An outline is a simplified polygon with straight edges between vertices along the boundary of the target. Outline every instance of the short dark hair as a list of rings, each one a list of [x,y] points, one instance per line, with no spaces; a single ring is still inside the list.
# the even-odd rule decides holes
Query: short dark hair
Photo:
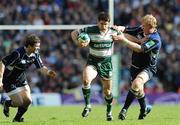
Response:
[[[111,22],[110,21],[110,17],[108,13],[104,12],[100,12],[98,16],[98,21],[102,21],[100,20],[105,21]]]
[[[25,46],[28,47],[30,44],[30,46],[34,46],[36,43],[40,43],[40,39],[37,35],[33,34],[30,34],[26,36],[25,42]]]

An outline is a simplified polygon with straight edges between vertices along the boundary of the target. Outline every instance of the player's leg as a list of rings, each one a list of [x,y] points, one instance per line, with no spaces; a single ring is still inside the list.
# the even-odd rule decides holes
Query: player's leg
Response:
[[[131,70],[131,82],[132,80],[131,84],[131,88],[130,88],[126,97],[126,99],[124,105],[119,114],[118,118],[122,120],[124,120],[126,117],[127,112],[129,107],[132,103],[136,96],[137,90],[133,89],[132,86],[133,82],[137,75],[140,71],[135,68],[131,67],[130,72]]]
[[[97,71],[94,69],[96,68],[91,65],[87,65],[83,71],[83,81],[82,90],[85,102],[85,107],[82,113],[82,114],[83,117],[87,117],[89,113],[91,110],[90,100],[91,88],[90,90],[91,86],[91,83],[93,79],[97,76]]]
[[[147,106],[146,104],[145,97],[144,88],[144,84],[152,78],[153,74],[149,69],[145,70],[144,70],[140,73],[139,73],[137,77],[138,77],[143,81],[140,81],[141,85],[139,85],[139,95],[137,96],[138,100],[139,103],[141,108],[140,109],[140,113],[138,119],[144,119],[149,112],[150,112],[152,107],[151,106]]]
[[[105,120],[109,121],[112,121],[113,120],[112,111],[112,104],[113,100],[112,89],[112,80],[107,79],[103,79],[101,80],[103,84],[103,90],[105,98],[106,104],[107,104],[106,115],[107,119]]]
[[[111,121],[113,120],[112,111],[112,104],[113,100],[112,89],[112,65],[111,58],[107,58],[103,60],[104,61],[99,62],[98,69],[97,67],[98,71],[99,76],[100,74],[102,85],[103,83],[103,88],[104,96],[107,106],[106,113],[106,117],[107,121]]]
[[[9,107],[18,107],[18,106],[23,104],[23,100],[20,94],[20,92],[24,89],[23,87],[17,88],[15,84],[7,84],[5,83],[3,87],[5,91],[9,97],[10,99],[5,98],[3,101],[3,105],[4,107],[3,112],[6,117],[9,117]]]
[[[21,117],[25,114],[25,113],[27,110],[29,106],[32,102],[31,94],[30,93],[30,89],[28,85],[26,85],[25,87],[24,85],[24,90],[20,92],[20,94],[23,100],[23,104],[22,104],[18,106],[18,110],[13,120],[13,122],[23,122],[24,118]]]
[[[126,98],[124,105],[119,114],[118,118],[122,120],[125,120],[126,118],[127,112],[129,107],[132,103],[135,98],[136,97],[134,93],[136,93],[136,91],[134,91],[131,87],[130,90],[129,90],[127,95]]]

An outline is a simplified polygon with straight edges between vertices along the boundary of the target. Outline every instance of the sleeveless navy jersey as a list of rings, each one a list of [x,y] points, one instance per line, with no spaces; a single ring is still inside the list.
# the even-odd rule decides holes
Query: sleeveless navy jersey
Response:
[[[3,83],[6,84],[13,84],[25,82],[26,78],[26,74],[25,73],[26,69],[32,65],[33,64],[35,64],[36,68],[40,68],[43,67],[43,64],[41,60],[40,56],[38,52],[34,53],[30,54],[32,55],[27,55],[26,50],[25,52],[25,47],[20,47],[14,51],[9,55],[4,57],[2,60],[3,64],[5,65],[5,69],[3,77]]]
[[[158,32],[154,32],[154,33],[148,35],[148,40],[144,42],[141,46],[143,50],[143,52],[139,53],[133,51],[132,58],[132,66],[133,66],[139,69],[150,68],[153,73],[156,73],[157,69],[156,67],[159,53],[161,46],[161,40],[160,36]],[[143,30],[141,26],[138,27],[130,28],[127,27],[125,31],[125,33],[132,35],[139,39],[142,39],[144,36]]]

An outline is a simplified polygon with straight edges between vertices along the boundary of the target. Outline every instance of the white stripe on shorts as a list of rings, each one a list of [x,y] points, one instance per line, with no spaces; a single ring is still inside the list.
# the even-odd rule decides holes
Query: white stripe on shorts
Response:
[[[9,92],[6,94],[9,96],[16,94],[22,91],[23,90],[27,89],[28,85],[24,85],[26,86],[18,87],[16,89]]]

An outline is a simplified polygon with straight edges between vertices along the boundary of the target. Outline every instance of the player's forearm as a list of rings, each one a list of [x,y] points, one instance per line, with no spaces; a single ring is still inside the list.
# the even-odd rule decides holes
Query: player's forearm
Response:
[[[43,66],[39,71],[42,73],[40,74],[47,75],[48,75],[49,70],[48,69],[46,66]]]
[[[123,42],[127,47],[136,52],[142,52],[143,51],[141,45],[138,44],[131,41],[127,39],[124,39]]]
[[[129,40],[136,43],[141,43],[141,41],[135,37],[129,34],[124,33],[124,36]]]
[[[71,32],[71,36],[72,40],[76,43],[78,43],[78,32],[75,30]]]

